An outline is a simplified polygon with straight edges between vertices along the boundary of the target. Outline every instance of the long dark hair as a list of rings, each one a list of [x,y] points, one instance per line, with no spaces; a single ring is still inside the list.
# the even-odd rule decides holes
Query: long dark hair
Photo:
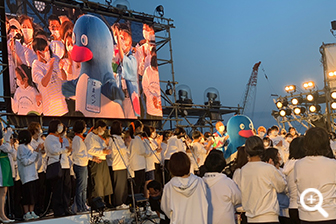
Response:
[[[134,138],[135,132],[137,128],[142,126],[143,125],[141,121],[140,120],[136,120],[136,121],[130,123],[129,128],[128,128],[131,138]]]
[[[25,64],[21,64],[21,65],[15,68],[15,71],[20,75],[22,79],[27,78],[28,80],[28,85],[32,87],[38,91],[39,92],[36,85],[33,81],[32,79],[31,68],[30,68],[26,65]]]

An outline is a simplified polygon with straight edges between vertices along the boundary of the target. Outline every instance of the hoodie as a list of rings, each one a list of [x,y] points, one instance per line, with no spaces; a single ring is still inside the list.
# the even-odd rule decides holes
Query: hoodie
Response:
[[[236,184],[229,178],[225,174],[219,173],[206,173],[203,178],[206,185],[208,205],[208,223],[219,224],[225,223],[226,224],[235,224],[235,210],[234,206],[241,203],[241,193]]]
[[[284,174],[285,174],[288,187],[289,197],[290,201],[289,202],[289,208],[292,209],[296,209],[298,208],[297,199],[298,201],[297,188],[295,183],[294,174],[294,167],[297,160],[291,159],[286,162],[282,171],[283,173]]]
[[[161,207],[162,211],[166,214],[171,221],[170,223],[175,224],[181,224],[192,223],[203,224],[207,223],[208,217],[208,203],[206,197],[206,188],[204,183],[202,179],[190,173],[190,176],[186,178],[180,177],[174,177],[165,185],[161,202]]]

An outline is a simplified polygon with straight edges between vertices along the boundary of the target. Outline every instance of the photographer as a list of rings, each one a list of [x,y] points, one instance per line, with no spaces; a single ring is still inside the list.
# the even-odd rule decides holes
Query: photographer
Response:
[[[149,182],[147,186],[147,190],[149,191],[149,200],[150,206],[152,211],[156,212],[158,216],[160,219],[160,224],[169,224],[170,222],[170,220],[169,219],[161,209],[160,207],[162,195],[162,186],[158,181],[154,180],[153,180]]]

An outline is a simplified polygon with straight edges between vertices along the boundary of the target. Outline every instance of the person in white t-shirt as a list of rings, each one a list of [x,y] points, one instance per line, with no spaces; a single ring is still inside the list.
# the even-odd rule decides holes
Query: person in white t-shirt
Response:
[[[48,19],[49,27],[48,27],[51,34],[50,38],[51,40],[50,46],[52,53],[60,58],[63,58],[65,51],[64,45],[61,38],[60,34],[60,30],[61,24],[59,19],[56,15],[52,14],[53,15],[50,15]]]
[[[249,162],[241,168],[240,182],[238,186],[242,193],[242,207],[245,212],[249,223],[279,223],[279,206],[277,198],[277,193],[280,193],[284,191],[286,187],[286,182],[280,171],[276,169],[273,165],[268,164],[261,161],[264,151],[263,141],[257,136],[252,136],[247,139],[245,145],[245,149],[249,157]]]
[[[224,158],[223,152],[218,150],[212,150],[207,157],[205,161],[205,166],[206,172],[203,178],[206,185],[207,192],[208,208],[208,223],[217,224],[225,223],[228,224],[235,224],[235,206],[241,203],[241,193],[236,184],[221,171],[226,167],[226,162]]]
[[[31,70],[25,65],[23,64],[15,68],[16,75],[19,85],[15,92],[14,96],[12,99],[12,108],[13,112],[22,115],[26,115],[31,113],[40,115],[42,112],[42,98],[41,94],[37,91],[36,86],[32,81]]]
[[[176,152],[171,156],[169,164],[169,169],[173,177],[164,187],[161,202],[161,208],[170,220],[170,223],[196,224],[204,224],[208,223],[208,204],[206,196],[206,189],[204,181],[190,172],[190,160],[186,153],[182,152]]]
[[[68,111],[67,105],[64,97],[62,93],[62,84],[65,79],[66,81],[66,73],[59,71],[59,58],[56,56],[51,57],[50,49],[46,40],[42,38],[35,38],[33,42],[33,48],[39,58],[33,62],[32,69],[32,74],[33,80],[37,85],[38,89],[42,96],[43,114],[46,116],[61,116],[67,113]]]
[[[300,224],[301,220],[299,219],[298,206],[297,202],[298,200],[298,195],[296,185],[294,178],[294,167],[296,163],[296,162],[305,157],[305,150],[303,146],[303,141],[304,137],[300,136],[296,138],[290,143],[289,150],[289,159],[285,164],[283,169],[283,173],[286,175],[286,179],[288,184],[289,200],[290,198],[289,205],[289,214],[290,218],[294,224]]]
[[[325,129],[317,127],[309,129],[304,137],[303,144],[306,154],[306,156],[295,163],[294,170],[294,181],[296,184],[298,196],[302,194],[307,188],[315,188],[322,194],[323,202],[321,206],[328,214],[328,217],[324,217],[318,210],[312,211],[307,211],[303,206],[298,197],[298,207],[301,223],[336,223],[336,161],[331,149],[328,134]],[[317,194],[307,193],[303,199],[309,207],[315,207],[320,200]],[[316,200],[307,200],[310,198]]]
[[[195,156],[197,160],[198,166],[199,167],[200,167],[205,164],[204,163],[208,152],[200,142],[203,137],[202,133],[199,131],[194,131],[192,135],[193,139],[193,147]]]
[[[23,41],[22,45],[24,49],[24,54],[25,60],[21,62],[27,65],[27,66],[31,67],[33,62],[37,59],[37,56],[33,49],[32,44],[34,36],[35,36],[35,32],[33,20],[32,18],[24,14],[21,14],[19,18],[19,22],[21,27],[21,31],[23,35]]]

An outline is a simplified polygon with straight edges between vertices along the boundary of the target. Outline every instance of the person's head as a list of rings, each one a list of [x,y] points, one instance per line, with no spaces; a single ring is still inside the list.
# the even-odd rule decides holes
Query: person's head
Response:
[[[300,159],[305,157],[304,141],[304,137],[297,137],[292,140],[289,146],[289,159]]]
[[[293,141],[294,136],[289,133],[288,132],[285,136],[285,140],[289,143],[291,143],[292,139]]]
[[[226,162],[224,157],[223,152],[215,149],[213,151],[212,149],[206,158],[204,165],[207,173],[208,172],[216,172],[221,173],[226,166]]]
[[[306,156],[323,156],[330,157],[330,153],[332,153],[332,151],[330,145],[329,137],[327,132],[325,129],[318,127],[314,127],[307,130],[305,137],[304,135],[304,147],[306,151],[305,151]]]
[[[73,132],[76,134],[84,134],[86,132],[87,126],[84,120],[76,120],[73,126]]]
[[[240,146],[242,147],[238,147],[237,152],[237,158],[235,162],[235,167],[236,169],[240,168],[239,169],[243,167],[248,161],[248,155],[245,150],[245,146]]]
[[[127,53],[131,50],[132,44],[132,36],[131,31],[128,25],[124,23],[121,23],[119,27],[120,33],[120,37],[122,50],[126,53]]]
[[[101,136],[104,135],[105,132],[107,128],[107,125],[105,121],[100,119],[101,120],[97,120],[94,125],[93,128],[94,133]]]
[[[23,144],[26,145],[30,143],[32,138],[32,137],[31,133],[27,130],[23,130],[21,131],[20,131],[18,136],[19,144]]]
[[[271,127],[270,130],[270,136],[277,136],[279,132],[279,130],[278,126],[275,125]]]
[[[263,141],[259,138],[261,137],[256,136],[252,136],[248,138],[247,139],[245,143],[245,150],[249,157],[254,157],[258,156],[258,157],[262,158],[264,151],[265,151]]]
[[[56,15],[53,14],[49,16],[48,21],[49,27],[48,27],[50,32],[54,39],[56,39],[56,40],[60,38],[60,32],[59,32],[61,25],[61,23],[59,19]]]
[[[170,161],[168,167],[169,170],[172,175],[173,176],[182,177],[189,174],[190,172],[190,164],[191,166],[190,160],[186,153],[182,152],[176,152],[170,157]]]
[[[37,56],[39,61],[46,63],[50,60],[51,56],[51,52],[49,48],[48,44],[46,40],[42,38],[34,38],[32,45],[33,49],[35,52]]]
[[[186,133],[187,132],[183,129],[185,128],[180,127],[176,127],[173,133],[176,137],[180,139],[180,138],[185,137]]]
[[[297,133],[296,129],[293,127],[289,127],[288,132],[293,136],[295,136]]]
[[[199,141],[203,136],[201,132],[196,130],[196,132],[195,130],[192,134],[192,137],[194,141]]]
[[[220,121],[219,120],[216,124],[216,130],[220,132],[221,133],[223,133],[225,129],[225,128],[224,124]]]
[[[8,22],[8,28],[6,33],[10,35],[8,36],[12,38],[17,38],[18,36],[16,37],[17,34],[21,35],[21,26],[19,22],[14,18],[13,18],[6,22]]]
[[[59,119],[54,119],[50,121],[48,129],[48,134],[52,133],[55,134],[60,134],[62,133],[64,128],[63,125]]]
[[[24,42],[27,44],[31,42],[33,40],[34,32],[34,24],[32,18],[24,14],[19,17],[19,22],[21,26],[21,30],[24,38]]]
[[[113,121],[113,122],[110,129],[110,134],[113,135],[121,135],[122,133],[122,125],[120,121],[116,120],[117,121]]]
[[[73,47],[73,43],[72,36],[74,25],[71,21],[64,21],[66,22],[62,23],[59,31],[60,35],[61,40],[62,39],[65,46],[65,48],[67,52],[71,52]]]
[[[259,137],[263,138],[265,136],[266,132],[266,128],[263,126],[259,126],[257,130]]]
[[[147,184],[147,190],[149,191],[149,195],[152,199],[156,200],[160,200],[162,191],[162,187],[161,183],[157,182],[159,181],[153,180],[151,181]]]
[[[15,68],[15,72],[17,80],[19,86],[23,86],[25,88],[29,86],[34,86],[32,79],[31,73],[31,69],[26,65],[24,64],[22,64]]]
[[[167,143],[167,142],[172,135],[172,131],[165,131],[161,134],[163,135],[163,140],[162,141],[166,143]]]
[[[263,142],[264,148],[266,148],[273,147],[273,143],[271,139],[269,137],[265,137],[263,138]]]
[[[284,136],[286,136],[287,132],[285,129],[282,129],[281,131],[281,135]]]
[[[129,128],[129,130],[128,128],[131,138],[134,138],[134,136],[143,131],[143,125],[141,121],[139,120],[135,120],[135,121],[130,123]]]
[[[274,148],[269,148],[265,150],[262,160],[263,161],[267,163],[271,164],[278,168],[280,167],[280,155],[278,151],[278,149]]]
[[[150,137],[151,135],[151,131],[150,126],[146,125],[144,125],[143,130],[144,137]]]
[[[32,136],[35,140],[43,134],[43,131],[42,131],[40,123],[36,122],[31,122],[28,127],[28,131],[30,132]]]

